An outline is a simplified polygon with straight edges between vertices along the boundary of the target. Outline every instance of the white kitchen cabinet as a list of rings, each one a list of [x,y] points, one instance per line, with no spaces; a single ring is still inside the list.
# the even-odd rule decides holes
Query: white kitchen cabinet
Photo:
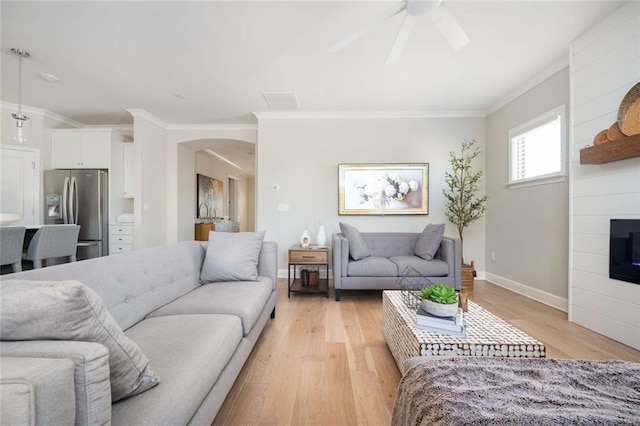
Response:
[[[115,254],[133,251],[133,224],[111,224],[109,227],[109,236],[110,254]]]
[[[64,129],[64,130],[52,130],[52,167],[55,169],[106,169],[110,168],[111,158],[112,130],[104,130]]]
[[[59,129],[51,130],[51,163],[53,169],[99,169],[108,170],[109,176],[109,222],[115,222],[117,215],[132,210],[132,205],[128,206],[124,194],[124,159],[122,147],[125,135],[120,131],[108,128],[91,128],[87,129]]]
[[[133,143],[122,143],[123,151],[123,190],[124,198],[134,198],[134,190],[133,165],[134,167],[133,158]]]

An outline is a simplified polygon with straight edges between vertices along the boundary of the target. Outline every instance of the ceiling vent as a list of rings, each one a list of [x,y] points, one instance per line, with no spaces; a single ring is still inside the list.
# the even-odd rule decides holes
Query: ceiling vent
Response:
[[[298,109],[298,106],[296,96],[294,92],[261,92],[270,110],[283,111],[294,110]]]

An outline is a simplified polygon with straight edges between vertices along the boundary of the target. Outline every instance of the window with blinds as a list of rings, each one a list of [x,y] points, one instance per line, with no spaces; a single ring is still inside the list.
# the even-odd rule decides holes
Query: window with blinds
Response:
[[[513,129],[509,133],[510,165],[509,184],[514,185],[524,183],[533,183],[541,181],[554,180],[564,176],[565,139],[564,134],[565,107],[563,105]]]

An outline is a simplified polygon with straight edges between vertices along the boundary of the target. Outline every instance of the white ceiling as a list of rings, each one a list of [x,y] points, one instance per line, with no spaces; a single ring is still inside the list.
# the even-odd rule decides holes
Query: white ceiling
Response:
[[[327,49],[341,39],[385,14],[396,1],[151,1],[129,2],[99,1],[1,1],[2,101],[17,103],[17,57],[9,52],[11,47],[26,49],[32,56],[24,61],[23,105],[42,108],[86,124],[127,124],[133,121],[126,109],[144,109],[169,124],[256,123],[252,112],[269,111],[261,92],[294,92],[301,112],[433,111],[486,112],[559,59],[568,58],[570,42],[623,4],[615,1],[508,1],[444,0],[472,42],[455,52],[427,17],[422,17],[397,64],[385,66],[385,61],[403,17],[388,19],[363,37],[335,54]],[[51,84],[38,76],[50,72],[61,79]]]

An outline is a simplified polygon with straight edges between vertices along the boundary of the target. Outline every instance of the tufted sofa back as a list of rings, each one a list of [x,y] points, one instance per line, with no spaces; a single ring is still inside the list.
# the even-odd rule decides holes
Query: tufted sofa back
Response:
[[[1,279],[50,280],[77,280],[91,288],[103,299],[109,311],[121,328],[125,330],[144,319],[146,315],[198,287],[201,267],[204,259],[205,251],[199,242],[191,241],[126,253],[92,259],[13,274],[3,275]]]
[[[383,232],[375,233],[362,232],[361,234],[364,240],[371,251],[373,256],[380,257],[387,257],[405,255],[414,255],[416,242],[421,233],[405,233],[391,232],[387,233]]]

